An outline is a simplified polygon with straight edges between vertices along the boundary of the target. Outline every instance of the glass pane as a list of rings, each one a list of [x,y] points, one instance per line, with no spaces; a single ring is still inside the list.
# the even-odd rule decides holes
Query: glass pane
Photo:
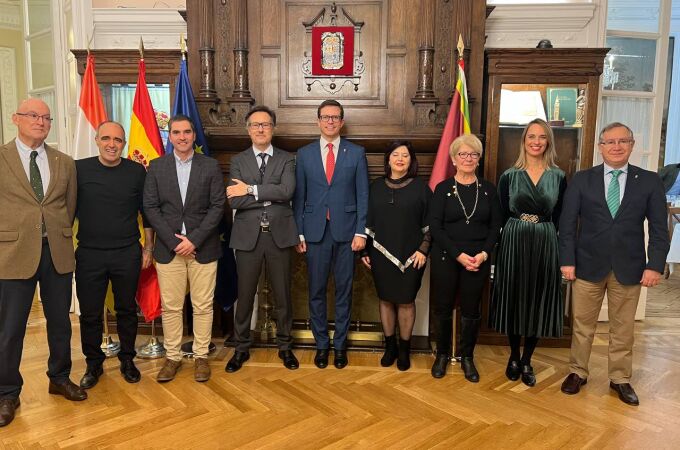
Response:
[[[655,33],[659,31],[660,0],[648,0],[637,2],[632,2],[629,0],[608,0],[607,5],[608,16],[607,27],[608,30],[615,30],[639,32],[650,32]]]
[[[33,34],[50,28],[51,22],[50,0],[28,0],[28,22],[29,34]]]
[[[651,150],[650,142],[652,137],[651,125],[652,121],[653,99],[623,98],[619,97],[603,96],[601,113],[599,121],[600,129],[612,122],[620,122],[626,125],[633,130],[635,139],[635,145],[630,160],[632,164],[651,170],[656,171],[657,167],[654,164],[650,167],[649,155]],[[595,152],[595,160],[597,164],[603,162],[599,152]]]
[[[606,47],[612,48],[606,57],[603,78],[603,89],[608,90],[636,91],[649,92],[654,91],[654,76],[656,49],[656,40],[637,38],[607,37]]]
[[[116,83],[118,84],[100,84],[100,88],[102,95],[108,118],[122,124],[125,131],[126,137],[129,136],[130,122],[134,97],[137,85],[135,84]],[[147,84],[151,101],[154,109],[164,147],[166,144],[168,135],[167,122],[171,114],[170,103],[170,89],[168,84]],[[127,144],[122,155],[127,156]]]
[[[53,56],[52,33],[49,33],[29,41],[32,82],[31,89],[38,89],[54,85],[53,64]]]

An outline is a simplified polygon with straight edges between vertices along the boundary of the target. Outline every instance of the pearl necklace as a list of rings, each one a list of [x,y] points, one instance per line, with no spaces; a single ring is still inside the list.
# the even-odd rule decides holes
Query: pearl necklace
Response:
[[[474,182],[476,189],[475,202],[472,210],[469,216],[458,192],[458,185],[457,181],[454,176],[454,184],[453,191],[454,195],[458,200],[463,212],[466,219],[466,224],[470,224],[470,219],[474,214],[476,210],[478,202],[479,194],[479,184],[476,178]]]

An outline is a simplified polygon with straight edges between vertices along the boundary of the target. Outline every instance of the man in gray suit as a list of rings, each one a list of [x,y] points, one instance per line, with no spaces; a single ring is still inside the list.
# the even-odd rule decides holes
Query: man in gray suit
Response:
[[[251,344],[250,329],[255,295],[263,261],[267,261],[268,273],[276,300],[277,340],[279,355],[285,367],[292,370],[300,366],[291,349],[292,306],[290,291],[291,268],[290,264],[291,248],[298,243],[297,230],[290,202],[295,191],[295,160],[293,155],[272,146],[271,142],[276,121],[275,113],[265,106],[256,106],[246,115],[247,130],[252,142],[251,147],[231,159],[230,179],[234,184],[227,188],[227,194],[231,207],[236,210],[229,247],[235,249],[238,274],[238,299],[234,322],[236,345],[235,353],[227,364],[225,370],[230,373],[238,371],[249,358],[249,348]]]
[[[151,161],[144,187],[143,207],[148,221],[156,232],[154,254],[162,301],[162,319],[167,359],[156,380],[162,382],[173,380],[181,365],[180,347],[183,331],[182,313],[188,282],[190,289],[193,312],[193,319],[195,367],[194,378],[201,383],[210,379],[210,369],[207,362],[208,348],[211,338],[217,262],[222,253],[218,232],[218,226],[223,216],[224,200],[224,185],[222,173],[216,160],[194,151],[195,127],[190,117],[176,114],[168,123],[170,140],[174,147],[173,152]]]

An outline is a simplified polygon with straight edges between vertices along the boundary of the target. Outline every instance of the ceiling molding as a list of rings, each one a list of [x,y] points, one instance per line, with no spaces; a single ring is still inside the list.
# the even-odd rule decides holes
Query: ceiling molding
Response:
[[[0,0],[0,28],[14,30],[22,30],[22,21],[21,8],[18,0],[14,1],[8,0]]]
[[[179,38],[181,33],[187,34],[187,24],[176,10],[167,9],[117,8],[98,8],[92,10],[95,33],[94,48],[138,48],[140,35],[144,40],[144,48],[175,48],[179,46]]]

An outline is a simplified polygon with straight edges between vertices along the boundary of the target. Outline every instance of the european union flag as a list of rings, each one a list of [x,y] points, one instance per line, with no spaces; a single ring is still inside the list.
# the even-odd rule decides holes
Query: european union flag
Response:
[[[182,114],[191,118],[196,128],[195,151],[209,156],[209,151],[197,107],[189,80],[186,60],[182,59],[180,69],[178,80],[176,87],[176,92],[172,115]],[[173,148],[172,143],[168,140],[165,153],[172,152]]]

